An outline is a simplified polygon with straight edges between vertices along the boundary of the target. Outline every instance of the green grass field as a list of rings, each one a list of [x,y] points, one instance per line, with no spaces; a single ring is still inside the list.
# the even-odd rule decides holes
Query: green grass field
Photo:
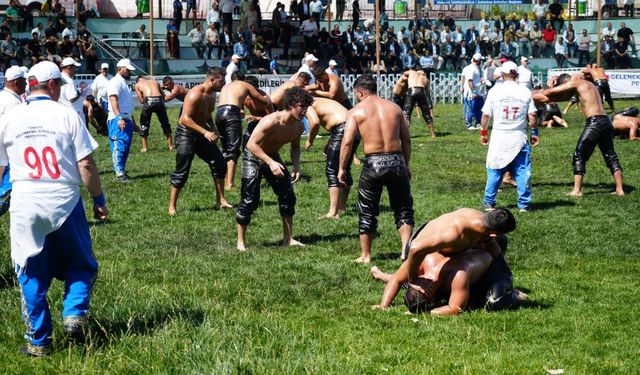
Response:
[[[75,373],[121,374],[173,373],[314,374],[389,373],[398,374],[499,373],[503,374],[542,373],[547,369],[564,369],[566,374],[638,373],[638,335],[640,331],[639,277],[640,179],[640,144],[617,139],[615,145],[624,168],[627,196],[622,198],[608,195],[614,183],[597,149],[588,165],[583,198],[567,198],[572,182],[571,156],[584,121],[575,110],[568,117],[570,129],[541,129],[541,145],[534,150],[533,181],[534,204],[531,213],[515,213],[519,228],[511,235],[506,257],[513,270],[515,286],[528,292],[532,301],[518,311],[493,313],[472,310],[454,318],[435,318],[428,315],[407,316],[400,297],[390,312],[372,311],[370,306],[379,303],[383,285],[370,279],[369,266],[351,263],[359,254],[355,192],[351,191],[348,214],[337,221],[318,219],[329,208],[322,149],[327,137],[318,140],[312,150],[302,154],[303,180],[295,186],[298,201],[293,235],[310,246],[303,248],[277,247],[282,232],[275,197],[268,187],[262,190],[263,203],[254,216],[248,235],[248,253],[235,251],[235,210],[214,211],[212,179],[204,163],[196,159],[175,218],[168,217],[169,175],[174,167],[174,154],[167,151],[158,123],[152,126],[149,153],[140,154],[140,137],[136,137],[128,165],[133,184],[119,185],[111,172],[107,139],[99,136],[100,147],[95,153],[102,175],[111,214],[108,224],[90,226],[100,269],[92,300],[93,335],[86,345],[65,347],[60,319],[62,283],[55,282],[49,293],[54,319],[55,353],[48,359],[29,359],[18,354],[25,328],[20,318],[20,297],[9,255],[9,215],[0,218],[1,261],[0,268],[0,369],[1,373]],[[484,189],[486,148],[479,143],[478,133],[465,131],[459,104],[436,106],[438,139],[429,138],[423,120],[413,119],[412,189],[417,224],[460,207],[480,207]],[[373,264],[390,273],[398,266],[399,243],[387,197],[383,196],[378,237],[373,246]],[[505,189],[498,197],[498,205],[515,208],[515,189]],[[239,199],[239,192],[230,192],[227,199],[235,205]],[[354,177],[358,177],[361,167],[354,167]],[[170,112],[174,124],[177,110]],[[620,107],[637,103],[619,102]]]

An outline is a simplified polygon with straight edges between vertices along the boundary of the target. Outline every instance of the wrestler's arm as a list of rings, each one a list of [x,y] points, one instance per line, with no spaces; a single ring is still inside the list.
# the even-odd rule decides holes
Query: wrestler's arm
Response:
[[[418,277],[418,273],[420,266],[427,255],[434,252],[446,249],[448,250],[442,253],[451,253],[460,252],[454,247],[459,236],[456,230],[450,229],[437,234],[428,235],[421,238],[419,237],[413,240],[410,247],[407,261],[409,269],[408,274],[409,282],[413,282]]]
[[[291,142],[290,149],[290,155],[292,162],[293,166],[292,175],[292,182],[294,183],[298,181],[300,177],[300,135],[296,139]]]
[[[156,81],[157,86],[161,96],[164,102],[165,101],[166,101],[165,97],[165,93],[160,83]]]
[[[400,134],[401,146],[402,151],[407,167],[409,167],[410,160],[411,154],[411,139],[409,129],[409,122],[406,116],[402,115],[401,116]],[[342,152],[341,155],[342,158]]]
[[[346,123],[341,146],[340,151],[338,178],[341,183],[346,184],[345,173],[352,151],[354,141],[356,137],[358,129],[357,126],[357,122],[354,115],[356,109],[351,109],[347,114]]]
[[[268,117],[265,117],[258,123],[249,140],[246,147],[253,155],[261,160],[268,165],[275,176],[280,177],[284,176],[284,166],[273,160],[270,156],[266,154],[261,146],[263,144],[266,133],[272,129],[274,125],[274,121]]]
[[[316,111],[312,107],[308,107],[305,116],[309,124],[309,135],[305,144],[305,149],[308,150],[312,147],[314,141],[319,131],[320,125],[320,121]]]
[[[332,79],[330,79],[329,84],[329,90],[327,91],[315,90],[314,95],[326,98],[333,99],[337,97],[339,83],[337,83]]]
[[[191,92],[185,97],[182,114],[180,117],[179,122],[183,125],[192,130],[204,136],[209,142],[213,143],[217,138],[216,134],[207,130],[195,122],[192,116],[195,111],[197,105],[200,98],[198,94]]]
[[[575,89],[576,81],[570,80],[563,84],[555,87],[544,90],[539,91],[534,94],[533,95],[534,100],[541,103],[556,102],[564,101],[568,99],[567,96]]]
[[[467,272],[461,270],[457,272],[452,281],[450,298],[447,305],[431,310],[431,315],[444,316],[455,316],[460,314],[467,304],[469,296],[469,288],[470,286]]]
[[[143,93],[141,91],[138,86],[138,84],[135,84],[134,86],[136,93],[136,95],[140,103],[143,103],[144,99]]]
[[[271,104],[271,100],[269,96],[265,93],[261,93],[253,86],[249,84],[246,84],[247,89],[248,87],[249,94],[253,100],[263,104],[267,105]]]
[[[179,88],[176,84],[173,89],[167,94],[164,95],[164,101],[166,102],[170,101],[175,98],[176,98],[178,93],[179,93]]]
[[[377,309],[387,309],[392,303],[399,292],[401,288],[402,284],[408,281],[408,262],[403,262],[399,269],[394,273],[388,281],[385,286],[380,304],[372,306],[372,308]]]

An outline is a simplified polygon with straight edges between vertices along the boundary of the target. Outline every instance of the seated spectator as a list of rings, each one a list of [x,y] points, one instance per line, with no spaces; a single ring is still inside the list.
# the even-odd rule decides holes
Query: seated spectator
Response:
[[[575,57],[577,48],[577,44],[575,32],[573,28],[573,24],[569,23],[567,27],[562,34],[564,40],[567,45],[568,55],[569,58]]]
[[[463,67],[469,64],[471,56],[475,53],[468,48],[465,40],[462,40],[460,44],[458,46],[458,53],[457,51],[458,59],[458,67]]]
[[[397,56],[393,53],[388,53],[384,55],[385,67],[388,73],[397,73],[401,71],[401,65]]]
[[[520,56],[532,56],[531,44],[529,38],[530,32],[526,30],[524,25],[521,24],[519,29],[516,33],[518,39],[519,51]]]
[[[500,51],[501,44],[503,43],[504,39],[502,31],[496,26],[495,25],[491,33],[491,37],[492,51],[493,51],[490,55],[492,56],[499,55]]]
[[[204,59],[205,44],[204,39],[204,35],[202,31],[202,27],[200,22],[196,22],[195,27],[186,35],[190,39],[191,45],[195,50],[198,58]]]
[[[447,34],[446,42],[441,46],[441,50],[443,54],[444,62],[444,68],[447,69],[458,70],[458,64],[457,45],[451,40],[451,36]]]
[[[62,57],[69,57],[74,55],[74,51],[75,45],[73,41],[72,42],[69,35],[65,35],[62,40],[62,41],[59,42],[59,46],[58,46],[61,58]]]
[[[554,49],[557,33],[552,27],[551,23],[547,23],[546,28],[542,32],[542,39],[544,43],[544,47],[542,55],[544,57],[550,57],[550,51],[553,51]]]
[[[329,41],[330,51],[331,55],[335,55],[342,47],[342,33],[340,30],[340,26],[339,24],[335,24],[332,30],[329,35]]]
[[[141,41],[138,45],[139,55],[143,58],[149,58],[150,52],[150,41]],[[141,24],[139,28],[136,32],[137,35],[134,35],[139,39],[146,40],[150,39],[150,35],[146,28],[146,24]]]
[[[244,36],[241,36],[238,42],[235,43],[233,47],[233,55],[238,55],[239,59],[238,63],[236,63],[242,72],[246,72],[248,68],[247,64],[248,64],[250,57],[250,51],[246,43]]]
[[[215,23],[210,23],[205,33],[206,42],[207,46],[207,59],[211,59],[211,53],[215,47],[218,49],[218,59],[220,59],[221,53],[220,39],[220,35],[217,30]]]
[[[601,46],[601,51],[603,59],[606,63],[608,69],[615,69],[616,65],[614,47],[615,45],[611,35],[606,35],[603,42]]]
[[[59,2],[54,5],[54,10],[52,14],[52,19],[57,33],[61,33],[65,29],[67,25],[66,13],[65,8],[63,8]]]
[[[559,68],[563,68],[566,61],[568,52],[567,51],[567,47],[566,43],[563,38],[564,37],[558,36],[555,45],[555,58],[557,63],[557,67]]]
[[[463,32],[462,31],[461,26],[457,26],[454,32],[452,32],[452,41],[457,44],[458,44],[463,41],[465,36]]]
[[[21,16],[20,17],[20,12],[16,4],[15,0],[11,0],[5,12],[6,15],[8,20],[9,20],[16,25],[17,25],[17,31],[22,32],[26,31],[24,27],[23,29],[23,20]]]
[[[270,62],[269,63],[269,73],[271,74],[278,75],[280,72],[280,67],[278,61],[278,55],[274,55]]]
[[[420,68],[424,71],[428,78],[430,75],[434,70],[434,60],[430,53],[429,49],[425,49],[424,53],[419,59],[419,64]]]
[[[65,36],[69,36],[70,40],[73,42],[74,42],[77,36],[76,30],[75,29],[72,24],[68,24],[63,30],[61,35],[63,39]]]
[[[6,39],[6,35],[10,34],[12,33],[11,29],[8,25],[8,22],[6,18],[2,20],[2,24],[0,26],[0,41],[4,41]]]
[[[631,66],[631,61],[630,57],[628,53],[628,45],[622,36],[618,36],[618,42],[614,46],[616,65],[618,69],[629,69]]]
[[[45,38],[47,38],[51,36],[57,36],[58,32],[53,20],[51,19],[49,19],[47,28],[45,30]]]
[[[582,33],[578,38],[578,47],[577,51],[578,55],[578,66],[585,66],[590,63],[589,51],[591,40],[591,36],[588,34],[586,29],[582,29]]]
[[[23,65],[17,61],[17,52],[18,48],[17,45],[13,39],[12,35],[13,34],[9,33],[5,35],[5,39],[0,45],[0,53],[2,57],[3,66],[1,71],[5,71],[10,67],[14,65]]]
[[[316,38],[319,31],[314,17],[304,20],[301,24],[299,28],[300,32],[303,36],[305,44],[305,51],[314,51],[316,44]]]
[[[413,48],[409,48],[409,49],[402,59],[403,67],[403,69],[410,69],[417,65],[417,59],[415,54]]]
[[[519,55],[519,46],[517,40],[516,30],[513,25],[514,24],[509,23],[509,25],[505,31],[504,30],[503,36],[505,40],[508,39],[510,44],[511,44],[513,55],[514,60],[516,56]]]
[[[42,47],[40,39],[37,32],[33,32],[32,35],[32,39],[29,40],[25,46],[25,47],[28,52],[31,61],[31,65],[34,65],[39,62],[42,58]]]
[[[360,57],[354,50],[350,50],[349,53],[350,53],[349,57],[346,61],[346,66],[347,74],[362,74],[360,63]]]
[[[269,74],[269,65],[270,63],[268,57],[264,53],[263,49],[256,49],[251,59],[250,65],[253,72],[259,74]]]
[[[221,57],[221,52],[224,51],[224,56],[231,56],[232,54],[234,41],[232,35],[225,25],[221,34],[220,35],[220,47],[221,47],[218,51],[218,59],[222,58]]]
[[[484,56],[493,56],[492,50],[493,52],[492,41],[492,34],[489,28],[489,24],[484,24],[479,35],[480,43],[480,48],[481,52],[480,53]]]
[[[533,28],[529,33],[529,38],[531,49],[531,54],[536,58],[540,57],[541,54],[544,47],[544,44],[542,38],[542,33],[539,28],[537,24],[533,24]]]
[[[512,43],[511,36],[507,36],[500,45],[499,50],[499,55],[501,59],[504,58],[514,62],[516,54]]]
[[[56,62],[61,62],[58,46],[59,45],[59,41],[55,35],[46,38],[44,42],[43,42],[45,53],[44,57],[49,61]]]
[[[53,9],[53,7],[52,0],[45,0],[42,4],[40,9],[41,13],[41,15],[46,17],[50,15]]]

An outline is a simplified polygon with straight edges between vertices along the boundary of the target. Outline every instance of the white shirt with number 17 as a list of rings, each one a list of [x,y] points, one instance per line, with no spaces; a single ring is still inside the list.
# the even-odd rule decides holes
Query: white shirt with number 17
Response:
[[[27,97],[27,102],[18,105],[0,118],[0,167],[11,163],[12,199],[10,211],[11,215],[11,255],[14,262],[24,268],[28,258],[38,254],[42,249],[46,235],[58,229],[64,222],[80,199],[79,186],[82,182],[77,163],[92,153],[99,146],[88,132],[78,114],[72,109],[52,100],[47,96],[32,96]]]
[[[487,156],[486,168],[499,169],[506,167],[517,155],[528,140],[526,129],[528,124],[528,115],[536,112],[532,97],[531,91],[525,87],[520,85],[514,81],[508,80],[501,85],[490,90],[481,112],[493,118],[493,124]]]

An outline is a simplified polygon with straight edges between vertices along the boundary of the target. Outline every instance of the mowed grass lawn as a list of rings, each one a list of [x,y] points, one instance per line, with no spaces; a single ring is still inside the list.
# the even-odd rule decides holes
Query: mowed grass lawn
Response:
[[[514,285],[528,292],[532,301],[518,311],[498,312],[472,311],[453,318],[406,315],[401,297],[389,312],[370,310],[380,299],[383,285],[370,279],[369,266],[350,262],[359,255],[355,191],[349,197],[349,213],[338,220],[318,219],[329,207],[322,148],[328,137],[319,138],[311,151],[302,153],[303,180],[295,186],[297,201],[294,229],[295,237],[309,246],[302,248],[280,248],[281,225],[274,194],[263,186],[261,204],[248,230],[248,253],[235,251],[235,210],[213,211],[214,194],[210,174],[204,164],[196,158],[188,184],[180,198],[177,217],[168,217],[169,176],[174,167],[174,153],[168,152],[154,116],[149,153],[140,154],[140,139],[136,135],[128,166],[133,183],[119,185],[111,172],[107,138],[97,137],[101,145],[94,155],[100,168],[111,214],[107,225],[91,225],[94,251],[101,265],[92,300],[93,336],[85,346],[67,346],[62,342],[61,311],[62,283],[55,281],[49,293],[54,319],[55,353],[48,359],[29,359],[18,354],[25,328],[20,318],[20,293],[11,267],[8,214],[0,219],[1,260],[0,271],[0,368],[2,373],[127,373],[251,373],[255,374],[344,373],[444,374],[449,373],[544,373],[545,369],[564,369],[567,374],[633,373],[638,371],[640,258],[638,229],[640,225],[640,143],[616,139],[615,146],[623,165],[627,197],[609,196],[613,181],[597,149],[588,165],[584,198],[565,197],[572,184],[571,156],[584,122],[582,116],[573,110],[568,117],[570,128],[541,129],[541,145],[534,150],[533,180],[534,208],[527,214],[515,213],[519,226],[511,236],[506,257],[514,273]],[[429,138],[422,119],[412,121],[412,191],[417,224],[461,207],[480,207],[484,189],[486,148],[479,143],[478,133],[464,130],[460,105],[436,106],[438,139]],[[389,272],[397,268],[400,245],[385,192],[378,237],[373,246],[373,264]],[[516,190],[507,188],[499,194],[498,205],[515,208]],[[240,193],[230,192],[227,199],[237,205]],[[172,123],[176,123],[177,109],[170,110]],[[617,102],[620,108],[637,102]],[[281,155],[289,160],[287,146]],[[356,179],[361,167],[354,167]]]

